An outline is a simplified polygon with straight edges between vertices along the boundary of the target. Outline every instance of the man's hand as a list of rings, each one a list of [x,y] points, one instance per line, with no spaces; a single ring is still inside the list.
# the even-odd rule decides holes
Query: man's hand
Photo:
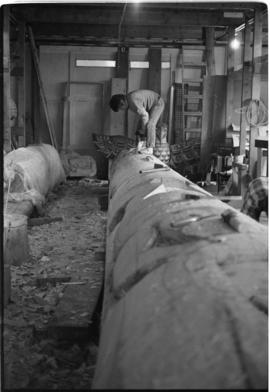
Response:
[[[143,108],[141,108],[137,110],[137,114],[141,117],[143,127],[145,127],[149,120],[149,115],[147,111]]]

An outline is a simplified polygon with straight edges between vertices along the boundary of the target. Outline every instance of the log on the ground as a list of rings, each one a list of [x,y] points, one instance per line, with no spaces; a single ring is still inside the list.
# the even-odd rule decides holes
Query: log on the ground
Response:
[[[157,158],[130,152],[120,154],[112,166],[110,174],[110,201],[108,215],[104,298],[100,346],[93,388],[112,389],[238,389],[268,388],[267,313],[267,273],[268,269],[267,228],[218,200],[174,171],[145,171],[153,168],[155,163],[161,163]]]
[[[65,181],[65,173],[58,152],[53,146],[46,144],[39,145],[33,145],[19,148],[10,152],[4,156],[4,202],[7,213],[19,213],[25,215],[30,216],[35,207],[39,215],[44,215],[43,205],[45,201],[45,196],[58,185]]]
[[[42,144],[38,145],[31,145],[27,147],[22,147],[5,155],[4,160],[4,180],[6,188],[11,193],[15,192],[20,193],[26,192],[30,190],[34,190],[43,196],[44,196],[56,186],[65,180],[65,173],[58,152],[53,146],[46,144]]]

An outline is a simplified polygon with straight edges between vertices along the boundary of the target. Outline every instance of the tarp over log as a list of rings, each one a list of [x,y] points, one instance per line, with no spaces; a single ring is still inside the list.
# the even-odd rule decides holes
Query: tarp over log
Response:
[[[165,170],[153,169],[155,164],[163,164],[157,158],[133,152],[122,152],[111,167],[106,254],[105,287],[100,345],[93,387],[99,389],[246,389],[267,388],[268,383],[267,312],[267,273],[268,267],[267,228],[254,220],[223,203],[171,169]]]
[[[48,193],[50,191],[56,186],[65,180],[65,174],[60,157],[57,151],[53,146],[46,144],[40,144],[38,145],[32,145],[14,150],[4,156],[4,185],[5,193],[9,195],[10,200],[21,201],[30,199],[34,205],[41,202]]]

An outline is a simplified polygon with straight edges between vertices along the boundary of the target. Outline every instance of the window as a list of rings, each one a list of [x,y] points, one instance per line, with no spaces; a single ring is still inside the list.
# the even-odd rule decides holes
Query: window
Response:
[[[130,61],[130,68],[142,69],[143,68],[149,68],[149,62],[147,61]]]
[[[130,68],[141,68],[141,69],[145,68],[149,68],[149,62],[147,61],[130,61]],[[164,69],[170,69],[170,62],[162,62],[161,66],[163,70]]]
[[[116,65],[116,61],[112,60],[92,60],[76,59],[76,66],[79,67],[115,67]]]
[[[116,61],[114,60],[94,60],[80,59],[76,59],[76,66],[79,67],[110,67],[115,68],[116,66]],[[149,62],[147,61],[130,61],[130,68],[133,69],[145,69],[149,68]],[[161,63],[162,69],[170,69],[170,63],[169,61],[165,61]]]

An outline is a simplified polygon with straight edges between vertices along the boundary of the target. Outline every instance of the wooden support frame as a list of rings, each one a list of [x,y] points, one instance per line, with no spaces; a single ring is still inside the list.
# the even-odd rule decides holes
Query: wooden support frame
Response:
[[[127,117],[127,112],[129,111],[125,111],[113,112],[111,109],[110,114],[110,135],[119,135],[128,136]],[[112,78],[111,81],[111,95],[120,94],[126,95],[127,93],[127,78]]]
[[[4,149],[6,153],[11,151],[11,138],[10,115],[10,24],[9,19],[10,9],[8,5],[4,5],[2,9],[3,27],[3,131],[4,145]]]
[[[119,78],[128,78],[129,64],[129,48],[124,46],[119,46],[117,52],[116,71],[116,77]]]
[[[158,93],[159,95],[161,92],[161,48],[150,48],[149,51],[149,66],[148,81],[148,85],[149,89],[154,91]]]
[[[207,73],[208,76],[214,76],[216,72],[215,67],[214,47],[214,29],[213,27],[209,27],[205,29],[206,39],[206,44],[205,53],[206,57]]]
[[[251,25],[247,23],[246,24],[244,35],[244,45],[243,66],[242,81],[241,102],[241,106],[243,109],[244,101],[251,98],[252,84],[251,85],[252,64],[251,60],[252,60],[251,36]],[[245,110],[242,109],[241,113],[240,118],[240,137],[239,150],[240,156],[245,154],[246,141],[246,137],[247,133],[246,130],[247,126],[246,115]]]
[[[184,136],[185,122],[185,118],[183,114],[184,112],[184,101],[183,97],[184,91],[184,51],[182,46],[179,50],[179,58],[181,66],[181,78],[182,82],[181,105],[181,122],[180,135],[178,135],[180,143],[184,142]]]
[[[19,60],[18,58],[19,73],[17,81],[18,85],[17,93],[18,111],[18,126],[20,133],[18,137],[18,147],[26,146],[26,137],[25,114],[25,22],[19,22],[18,47],[18,54]]]
[[[227,96],[226,103],[226,130],[228,130],[228,128],[232,123],[233,113],[234,107],[233,109],[234,91],[234,80],[233,76],[234,64],[234,52],[232,48],[228,45],[226,49],[227,49],[227,93],[226,98]],[[228,34],[228,42],[230,42],[232,38],[233,40],[234,35],[234,31],[235,30],[231,29]]]
[[[253,42],[253,50],[252,54],[253,68],[253,73],[251,82],[252,86],[252,92],[251,96],[252,100],[260,100],[261,90],[261,76],[260,69],[256,69],[256,59],[261,58],[262,54],[262,24],[263,16],[261,10],[256,10],[255,13],[254,23]],[[249,151],[249,167],[248,171],[252,178],[255,178],[260,171],[256,170],[256,164],[260,166],[260,158],[258,155],[258,151],[255,145],[255,140],[258,136],[259,128],[255,126],[251,126],[250,136]]]
[[[40,93],[46,120],[51,140],[53,146],[58,150],[58,147],[56,138],[52,123],[51,122],[48,109],[47,101],[43,84],[41,77],[40,71],[39,62],[37,51],[34,40],[34,38],[32,30],[30,26],[28,26],[28,31],[30,42],[31,49],[35,68],[39,85]]]
[[[129,63],[129,48],[124,46],[119,46],[117,52],[116,73],[116,77],[115,79],[112,80],[112,94],[120,93],[125,94],[128,92],[128,85]],[[111,129],[112,131],[116,124],[115,121],[117,119],[121,119],[121,130],[125,136],[128,136],[128,111],[120,113],[111,113]],[[117,83],[117,78],[119,79]]]

